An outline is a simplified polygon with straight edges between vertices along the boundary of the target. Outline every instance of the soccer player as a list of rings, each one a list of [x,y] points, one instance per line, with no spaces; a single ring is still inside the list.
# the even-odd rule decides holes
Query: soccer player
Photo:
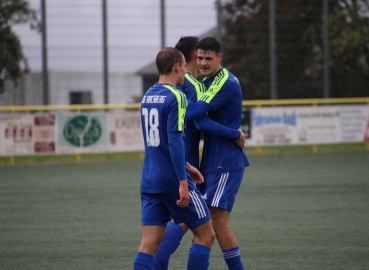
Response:
[[[187,99],[193,102],[199,100],[206,90],[206,87],[196,79],[198,74],[198,67],[196,62],[197,58],[197,53],[196,49],[199,38],[195,36],[186,36],[180,38],[175,47],[183,53],[186,61],[186,72],[183,86],[177,88],[182,90],[182,92],[186,94]],[[169,221],[165,234],[158,251],[155,256],[154,265],[153,270],[167,270],[170,256],[173,254],[180,244],[181,239],[188,229],[185,223],[177,224]],[[195,167],[199,169],[199,144],[201,135],[200,131],[196,129],[194,122],[186,117],[185,122],[185,141],[186,161]],[[207,118],[201,121],[206,121],[203,125],[210,128],[206,131],[218,136],[229,137],[232,139],[237,140],[241,147],[243,148],[245,137],[242,131],[238,129],[233,129],[222,126]]]
[[[225,261],[229,269],[244,269],[237,240],[229,224],[229,219],[243,176],[245,167],[249,166],[249,162],[243,149],[241,149],[230,139],[210,135],[205,133],[204,142],[204,146],[200,168],[201,172],[204,176],[205,190],[204,196],[211,214],[213,227],[215,231],[217,239],[222,250]],[[196,127],[201,130],[204,128],[201,124],[201,119],[208,116],[213,120],[221,124],[234,129],[239,128],[241,122],[242,108],[242,93],[240,85],[236,77],[229,71],[221,66],[222,55],[221,50],[221,45],[214,37],[207,37],[200,40],[197,46],[197,64],[201,74],[207,77],[203,82],[207,88],[206,93],[202,96],[198,102],[194,103],[189,102],[187,117],[195,121]]]
[[[145,157],[142,172],[140,191],[142,204],[142,234],[141,243],[134,261],[134,270],[141,270],[152,269],[155,254],[159,246],[165,231],[167,223],[171,218],[178,223],[184,223],[190,228],[194,235],[194,242],[188,257],[187,269],[196,270],[208,269],[210,252],[215,236],[211,223],[210,214],[205,203],[190,176],[201,179],[201,174],[195,167],[188,165],[186,170],[183,136],[185,115],[187,106],[187,100],[184,94],[174,87],[178,85],[183,85],[186,63],[183,54],[175,48],[163,48],[156,57],[156,63],[159,74],[159,82],[146,92],[141,103],[141,118],[145,149]]]

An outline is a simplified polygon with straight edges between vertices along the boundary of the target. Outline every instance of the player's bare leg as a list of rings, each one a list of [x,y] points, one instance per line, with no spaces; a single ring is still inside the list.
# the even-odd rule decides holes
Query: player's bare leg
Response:
[[[148,269],[152,269],[155,254],[158,249],[160,242],[162,239],[165,231],[165,227],[161,226],[142,226],[142,234],[141,243],[138,251],[135,258],[134,263],[134,270]]]
[[[213,226],[216,236],[218,242],[222,250],[224,258],[230,270],[231,269],[237,269],[241,270],[244,269],[241,259],[240,254],[238,243],[234,233],[229,224],[229,220],[230,212],[226,210],[218,208],[213,207],[209,207],[210,212],[212,217],[212,222]]]
[[[194,233],[194,241],[190,250],[188,262],[187,269],[192,270],[199,270],[208,269],[209,263],[210,251],[212,246],[215,239],[215,233],[212,227],[211,219],[203,225],[190,230]]]
[[[144,253],[149,254],[153,257],[157,251],[161,241],[164,235],[165,229],[165,227],[159,226],[142,226],[142,237],[140,246],[138,251]]]
[[[196,228],[191,230],[193,232],[194,236],[194,238],[193,243],[203,245],[208,247],[211,248],[215,239],[215,233],[212,226],[212,222],[210,221],[208,221],[208,222]]]
[[[232,229],[231,228],[229,224],[229,218],[230,212],[226,210],[218,208],[213,207],[209,207],[210,212],[212,217],[212,222],[216,237],[222,250],[233,248],[238,246],[238,243]]]

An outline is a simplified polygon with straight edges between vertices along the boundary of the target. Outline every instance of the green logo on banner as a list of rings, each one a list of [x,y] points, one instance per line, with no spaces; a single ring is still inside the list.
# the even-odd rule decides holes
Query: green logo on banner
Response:
[[[69,120],[66,124],[63,130],[64,137],[69,143],[76,146],[83,147],[91,145],[98,141],[102,133],[102,129],[100,124],[97,119],[93,118],[90,116],[85,116],[77,116]]]

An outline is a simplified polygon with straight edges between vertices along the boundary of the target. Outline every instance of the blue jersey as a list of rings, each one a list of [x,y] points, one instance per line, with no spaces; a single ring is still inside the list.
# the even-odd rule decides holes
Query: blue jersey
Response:
[[[168,84],[160,84],[158,83],[145,93],[141,103],[141,118],[145,149],[145,156],[142,173],[140,191],[143,193],[162,193],[168,191],[174,191],[178,192],[179,186],[179,182],[171,156],[169,148],[168,137],[168,133],[175,132],[184,132],[184,124],[187,105],[187,100],[185,95],[179,90]],[[188,181],[189,189],[193,185],[192,181]],[[184,156],[184,148],[177,151],[182,151]]]
[[[201,131],[198,131],[195,126],[194,121],[190,120],[191,119],[186,118],[185,123],[185,152],[186,160],[193,166],[199,169],[199,144],[201,135]],[[187,99],[193,102],[197,102],[205,92],[206,88],[204,84],[196,80],[190,73],[186,73],[183,86],[178,88],[182,90],[183,93],[185,93]]]
[[[207,89],[206,93],[199,99],[213,107],[208,113],[209,118],[219,123],[224,126],[235,129],[240,128],[242,113],[242,93],[240,85],[236,77],[226,69],[222,68],[216,75],[203,81]],[[201,172],[204,174],[212,174],[235,171],[243,168],[249,166],[249,162],[244,151],[240,149],[232,139],[205,134],[204,141],[204,146],[201,164]]]

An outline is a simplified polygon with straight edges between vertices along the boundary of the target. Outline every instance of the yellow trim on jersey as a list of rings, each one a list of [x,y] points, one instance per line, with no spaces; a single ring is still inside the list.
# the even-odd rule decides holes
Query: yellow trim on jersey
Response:
[[[203,96],[206,91],[206,89],[205,85],[194,78],[190,73],[186,73],[185,76],[187,79],[195,88],[197,96],[197,100],[198,100]]]
[[[165,87],[169,90],[176,96],[178,104],[178,130],[182,132],[184,131],[185,121],[186,112],[188,104],[185,94],[172,86],[168,85],[162,85]]]
[[[216,76],[210,86],[204,94],[200,99],[200,100],[209,104],[210,102],[214,97],[220,90],[229,77],[229,71],[228,73],[227,69],[223,68]]]

